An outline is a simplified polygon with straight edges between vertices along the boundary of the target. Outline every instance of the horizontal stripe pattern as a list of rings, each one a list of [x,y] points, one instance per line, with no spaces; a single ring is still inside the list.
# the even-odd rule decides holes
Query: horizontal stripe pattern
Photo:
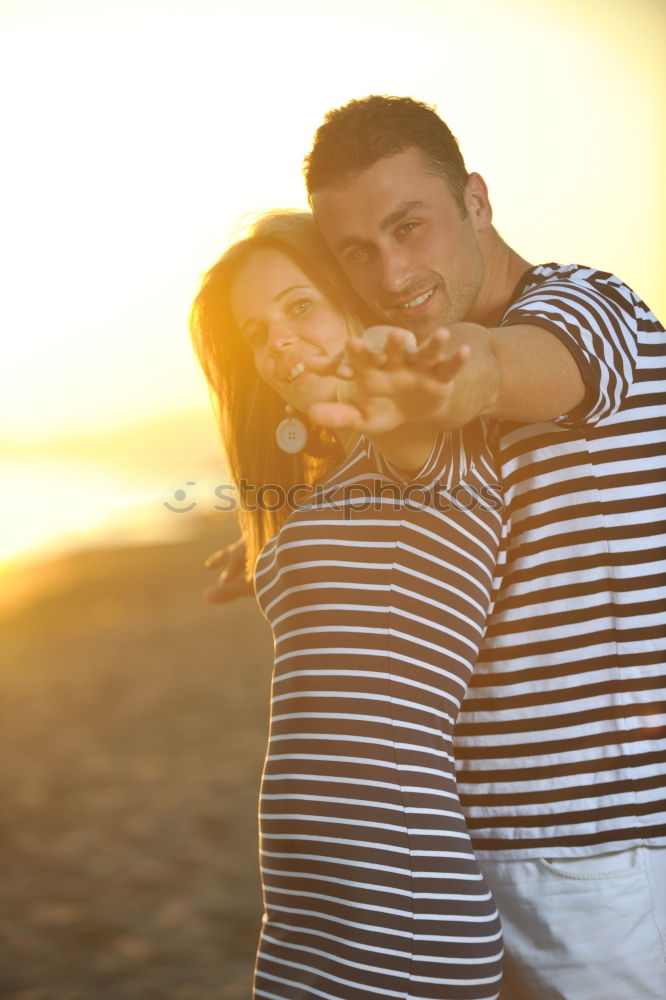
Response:
[[[497,465],[504,489],[505,523],[493,592],[494,606],[475,672],[456,728],[455,751],[459,789],[477,854],[508,858],[583,854],[666,841],[666,698],[664,691],[666,635],[666,341],[663,327],[629,287],[613,276],[584,267],[548,265],[532,269],[503,321],[507,325],[527,323],[545,327],[566,344],[580,365],[588,392],[582,407],[550,424],[501,423]]]
[[[274,631],[275,649],[270,734],[260,800],[261,860],[265,913],[255,978],[255,998],[370,1000],[387,997],[415,1000],[489,1000],[498,996],[503,942],[496,908],[476,862],[457,793],[452,754],[452,733],[485,627],[501,529],[500,498],[493,486],[490,443],[477,434],[475,452],[465,445],[469,432],[440,436],[417,481],[446,499],[454,486],[494,490],[494,503],[469,510],[395,503],[379,492],[382,482],[404,483],[403,477],[362,441],[316,503],[296,510],[259,558],[255,579],[259,602]],[[378,500],[370,509],[349,508],[349,486],[366,486]]]

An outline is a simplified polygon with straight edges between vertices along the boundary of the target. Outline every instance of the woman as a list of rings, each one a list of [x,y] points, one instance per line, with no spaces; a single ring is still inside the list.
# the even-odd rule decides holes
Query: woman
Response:
[[[483,632],[500,529],[499,505],[474,502],[494,480],[486,423],[444,434],[425,427],[400,428],[373,441],[308,425],[306,414],[340,397],[340,383],[336,375],[316,375],[306,366],[337,357],[363,328],[309,215],[291,213],[263,218],[248,238],[232,246],[206,275],[193,309],[191,333],[218,411],[227,456],[235,483],[268,484],[283,498],[302,485],[301,504],[242,513],[250,569],[256,556],[255,586],[259,603],[273,630],[276,648],[269,745],[261,788],[260,825],[265,914],[255,973],[255,997],[276,1000],[376,1000],[381,997],[427,1000],[487,1000],[498,997],[502,946],[498,914],[477,866],[457,796],[451,748],[452,731]],[[278,442],[287,447],[300,436],[302,452],[281,452],[274,434],[278,424]]]

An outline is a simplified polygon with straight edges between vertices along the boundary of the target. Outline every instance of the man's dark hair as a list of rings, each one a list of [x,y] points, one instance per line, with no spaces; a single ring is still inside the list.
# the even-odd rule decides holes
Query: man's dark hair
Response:
[[[410,98],[374,95],[353,101],[329,112],[316,132],[312,150],[304,162],[304,175],[309,196],[328,187],[342,186],[379,160],[415,147],[422,151],[426,165],[447,180],[450,190],[466,215],[463,197],[468,175],[457,141],[447,126],[430,106]]]

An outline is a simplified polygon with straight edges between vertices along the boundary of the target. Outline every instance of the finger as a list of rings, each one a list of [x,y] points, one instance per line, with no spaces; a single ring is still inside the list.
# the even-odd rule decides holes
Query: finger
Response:
[[[207,557],[204,563],[205,568],[217,568],[225,566],[229,558],[229,548],[228,547],[216,551]]]
[[[355,375],[361,370],[370,367],[383,367],[388,359],[386,354],[383,349],[374,348],[373,346],[364,342],[359,337],[349,342],[347,351],[349,364]]]
[[[349,364],[346,352],[341,352],[333,358],[316,356],[304,359],[303,363],[306,368],[319,375],[334,375],[337,377],[345,379],[351,379],[355,376],[353,369]]]
[[[347,403],[339,402],[321,402],[312,404],[308,409],[308,416],[313,423],[332,429],[341,429],[346,428],[357,430],[362,430],[363,415],[359,409]]]
[[[405,353],[409,353],[416,348],[416,339],[410,331],[400,328],[386,326],[370,327],[364,331],[361,340],[363,347],[352,347],[350,354],[357,358],[359,362],[367,367],[385,368],[394,369],[403,365]]]
[[[233,542],[209,555],[204,563],[206,568],[218,568],[222,567],[228,570],[233,569],[244,565],[245,553],[245,542],[242,536]]]
[[[387,352],[394,352],[412,353],[417,350],[418,345],[415,336],[411,331],[400,328],[395,328],[390,330],[387,336],[385,348]]]
[[[344,404],[330,404],[318,403],[311,406],[308,412],[311,420],[329,428],[333,430],[352,430],[361,434],[372,435],[383,434],[391,431],[403,421],[382,413],[375,413],[371,415],[365,415],[360,409]]]
[[[387,361],[385,367],[390,370],[394,370],[405,367],[411,363],[411,358],[415,352],[417,347],[416,340],[413,334],[406,330],[398,329],[390,331],[386,339],[385,348],[385,352],[387,356]]]
[[[416,336],[410,331],[405,328],[386,325],[381,325],[367,328],[363,333],[361,338],[364,343],[372,349],[378,351],[382,351],[389,338],[393,335],[393,339],[398,341],[407,349],[411,349],[416,346]]]
[[[442,361],[436,362],[431,366],[430,373],[440,382],[450,382],[455,377],[464,366],[471,355],[471,348],[467,345],[461,345],[453,356]]]
[[[432,334],[418,346],[417,350],[408,359],[413,365],[426,366],[440,360],[446,359],[451,351],[451,347],[450,343],[451,337],[450,331],[446,329],[439,329]]]
[[[411,354],[416,342],[414,337],[409,331],[397,329],[386,332],[381,327],[382,338],[376,338],[375,343],[362,341],[350,342],[348,348],[349,363],[354,369],[356,376],[370,369],[388,369],[392,370],[404,366],[406,356]]]
[[[344,352],[340,352],[333,356],[317,356],[307,357],[303,359],[303,363],[306,369],[320,375],[338,374],[338,368],[344,361]]]
[[[350,404],[365,415],[365,404],[371,397],[382,397],[395,394],[401,372],[393,372],[387,369],[378,368],[373,364],[367,365],[357,364],[353,380],[339,380],[337,388],[337,403]],[[407,374],[411,377],[411,371]]]

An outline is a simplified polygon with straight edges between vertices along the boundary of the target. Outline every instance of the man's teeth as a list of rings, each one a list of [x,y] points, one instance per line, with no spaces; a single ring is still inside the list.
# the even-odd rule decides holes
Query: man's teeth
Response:
[[[403,304],[403,308],[413,308],[422,304],[432,295],[434,289],[430,289],[411,301]]]
[[[303,363],[298,363],[291,369],[288,375],[288,381],[290,382],[297,378],[301,374],[305,371],[305,367]]]

